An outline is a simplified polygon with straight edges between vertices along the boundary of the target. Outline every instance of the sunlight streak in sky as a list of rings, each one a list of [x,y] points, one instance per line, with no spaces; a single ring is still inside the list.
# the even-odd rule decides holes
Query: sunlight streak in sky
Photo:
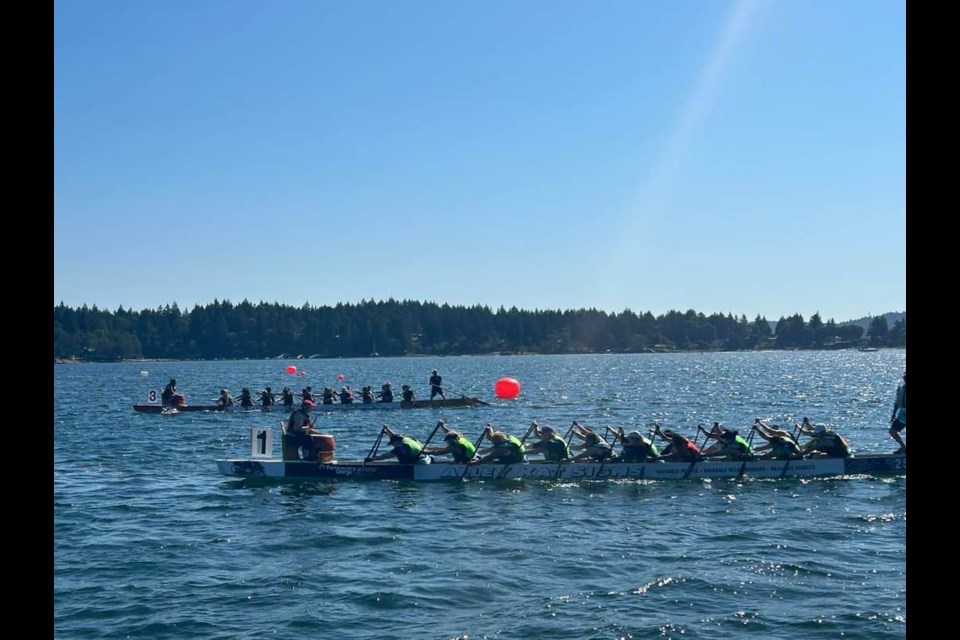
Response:
[[[665,209],[673,188],[674,173],[689,155],[691,145],[700,127],[709,114],[725,72],[749,28],[758,4],[755,0],[740,0],[732,5],[715,44],[705,62],[653,169],[641,184],[634,202],[623,214],[623,228],[612,236],[620,238],[620,242],[612,248],[607,268],[596,274],[601,300],[614,300],[622,297],[622,292],[630,288],[638,289],[634,295],[642,301],[633,311],[649,309],[642,304],[643,294],[642,283],[658,278],[654,262],[646,253],[658,245],[663,238],[648,233],[656,227],[656,220],[669,213]]]

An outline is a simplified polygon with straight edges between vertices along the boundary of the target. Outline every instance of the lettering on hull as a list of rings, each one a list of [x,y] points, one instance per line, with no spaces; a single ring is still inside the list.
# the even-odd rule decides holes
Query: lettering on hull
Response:
[[[554,463],[532,462],[506,465],[490,464],[468,465],[444,463],[410,465],[400,464],[365,464],[355,461],[326,464],[307,462],[286,462],[278,460],[220,460],[218,465],[223,474],[250,477],[339,479],[417,480],[426,481],[471,479],[490,480],[595,480],[628,479],[677,480],[712,478],[771,478],[874,474],[906,475],[906,456],[878,455],[858,458],[822,458],[781,461],[777,460],[740,462],[734,461],[706,461],[694,463]]]

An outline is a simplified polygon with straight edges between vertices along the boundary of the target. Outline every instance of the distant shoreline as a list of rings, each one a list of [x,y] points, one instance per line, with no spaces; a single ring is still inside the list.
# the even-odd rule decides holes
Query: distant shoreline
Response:
[[[371,359],[414,358],[444,358],[498,356],[506,357],[513,356],[556,356],[579,355],[637,355],[675,353],[746,353],[807,351],[811,352],[828,351],[849,351],[872,352],[890,350],[906,350],[905,346],[871,348],[869,351],[858,347],[851,347],[840,349],[785,349],[711,350],[652,349],[643,351],[622,352],[618,351],[562,353],[508,352],[496,352],[472,354],[452,354],[448,355],[432,354],[409,354],[397,356],[315,357],[308,358],[300,357],[240,358],[208,359],[144,359],[102,360],[69,358],[54,358],[54,365],[101,363],[147,363],[170,362],[219,362],[251,360],[304,361]]]

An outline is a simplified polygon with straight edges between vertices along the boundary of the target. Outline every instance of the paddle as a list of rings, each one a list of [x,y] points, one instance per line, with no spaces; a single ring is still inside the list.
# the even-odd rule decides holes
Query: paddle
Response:
[[[386,431],[386,425],[383,425],[379,434],[375,442],[370,451],[362,463],[365,465],[369,459],[373,457],[378,449],[382,440],[383,436]]]
[[[486,430],[483,430],[478,438],[474,443],[475,452],[479,451],[479,447],[484,438],[486,434]],[[460,478],[462,479],[465,475],[470,466],[471,462],[469,460],[464,466],[463,472],[461,473]]]
[[[682,479],[684,480],[688,479],[696,463],[703,459],[702,455],[698,456],[694,456],[684,474]],[[699,436],[699,431],[705,431],[702,426],[703,425],[697,424],[698,434]],[[696,447],[696,442],[697,436],[695,436],[692,442]],[[671,452],[672,450],[672,439],[671,441]]]
[[[445,390],[448,390],[464,398],[474,400],[478,404],[485,406],[491,406],[490,404],[477,398],[473,396],[469,396],[453,388],[448,385],[444,385],[440,387]]]
[[[441,427],[444,424],[442,420],[437,422],[437,423],[433,430],[423,444],[421,450],[421,457],[428,455],[430,455],[426,453],[426,449],[435,434]]]

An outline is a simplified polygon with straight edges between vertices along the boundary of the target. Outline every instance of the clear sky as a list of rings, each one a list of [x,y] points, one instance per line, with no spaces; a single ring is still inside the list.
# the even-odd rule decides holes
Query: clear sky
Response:
[[[144,0],[56,0],[54,21],[54,304],[151,310],[175,302],[184,310],[222,300],[319,305],[389,299],[527,309],[678,310],[779,318],[797,313],[840,321],[906,309],[905,2],[881,0]]]

